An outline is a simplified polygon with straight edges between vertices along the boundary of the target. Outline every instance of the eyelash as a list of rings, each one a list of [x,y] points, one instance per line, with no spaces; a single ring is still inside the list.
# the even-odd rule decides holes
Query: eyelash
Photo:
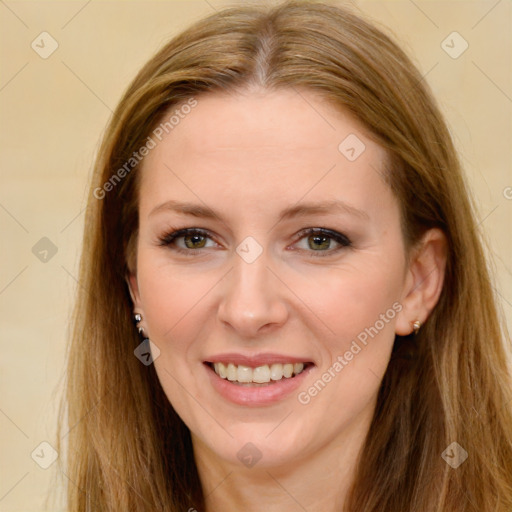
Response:
[[[309,251],[315,253],[326,253],[324,254],[317,254],[312,257],[325,257],[337,252],[344,248],[352,247],[352,243],[346,235],[335,231],[323,228],[307,228],[298,233],[299,241],[308,236],[314,235],[321,236],[332,239],[337,242],[341,246],[333,250]],[[159,238],[159,245],[169,247],[173,245],[177,239],[187,236],[197,235],[209,238],[213,240],[209,232],[199,228],[187,228],[169,232]],[[200,251],[203,248],[195,249],[183,249],[175,246],[171,249],[188,256],[198,256],[191,253]]]

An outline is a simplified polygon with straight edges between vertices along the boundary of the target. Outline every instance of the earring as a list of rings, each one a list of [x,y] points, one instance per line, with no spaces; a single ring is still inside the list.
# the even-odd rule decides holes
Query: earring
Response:
[[[144,339],[147,337],[144,334],[144,329],[138,325],[142,320],[142,315],[138,313],[135,313],[133,317],[134,322],[136,325],[137,326],[139,335]]]
[[[421,322],[419,320],[415,320],[413,324],[414,334],[417,334],[421,326]]]

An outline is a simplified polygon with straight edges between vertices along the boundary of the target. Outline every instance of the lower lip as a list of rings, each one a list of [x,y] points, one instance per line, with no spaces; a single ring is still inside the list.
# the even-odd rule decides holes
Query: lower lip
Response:
[[[235,404],[255,407],[273,404],[282,400],[288,396],[299,387],[313,366],[309,366],[298,375],[291,378],[282,378],[281,380],[270,383],[266,386],[258,386],[252,387],[235,384],[228,380],[222,378],[209,366],[205,364],[206,369],[213,387],[222,397]]]

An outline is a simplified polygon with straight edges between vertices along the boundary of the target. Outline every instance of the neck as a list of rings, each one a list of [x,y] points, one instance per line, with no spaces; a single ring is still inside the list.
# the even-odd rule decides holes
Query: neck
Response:
[[[351,487],[360,453],[373,416],[373,407],[366,410],[332,441],[300,458],[294,458],[288,465],[257,467],[247,468],[222,459],[193,436],[195,457],[205,499],[206,512],[227,512],[243,510],[249,512],[264,510],[271,512],[281,512],[285,510],[306,510],[310,512],[338,512],[343,509],[347,493]]]

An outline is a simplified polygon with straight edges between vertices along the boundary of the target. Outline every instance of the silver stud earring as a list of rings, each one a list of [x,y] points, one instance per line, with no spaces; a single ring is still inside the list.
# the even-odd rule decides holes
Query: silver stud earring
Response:
[[[144,329],[138,325],[142,320],[142,315],[139,313],[135,313],[133,317],[134,323],[136,324],[138,331],[139,334],[144,340],[146,337],[144,333]]]

